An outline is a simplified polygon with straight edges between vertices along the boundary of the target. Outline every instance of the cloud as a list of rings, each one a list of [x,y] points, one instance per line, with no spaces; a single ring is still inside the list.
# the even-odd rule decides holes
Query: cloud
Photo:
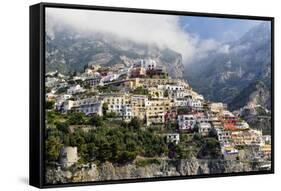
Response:
[[[161,48],[168,47],[182,54],[185,61],[191,59],[195,53],[198,40],[186,32],[180,27],[179,18],[178,16],[153,14],[133,13],[118,12],[98,11],[89,10],[67,9],[47,8],[46,13],[47,33],[54,38],[52,27],[58,26],[62,23],[68,25],[81,32],[97,32],[110,34],[139,43],[152,44],[156,44]]]

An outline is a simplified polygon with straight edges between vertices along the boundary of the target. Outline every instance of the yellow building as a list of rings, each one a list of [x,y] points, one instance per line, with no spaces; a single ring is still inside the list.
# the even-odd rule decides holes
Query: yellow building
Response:
[[[144,88],[155,87],[157,87],[159,85],[174,84],[176,84],[180,81],[176,79],[163,78],[159,79],[154,78],[156,79],[150,78],[140,78],[139,81],[140,85],[141,83]]]
[[[163,123],[165,122],[165,118],[164,117],[166,112],[170,111],[172,107],[172,100],[171,100],[167,98],[157,98],[159,99],[154,99],[148,100],[148,102],[146,112],[146,117],[147,125]]]
[[[231,136],[234,145],[261,145],[262,141],[262,132],[258,130],[257,130],[249,129],[251,130],[236,131],[232,132]]]
[[[144,120],[146,115],[146,108],[148,101],[148,97],[145,95],[131,95],[130,100],[132,108],[132,114],[134,117],[138,117],[139,119]]]
[[[164,96],[164,91],[155,87],[150,87],[149,89],[148,87],[148,92],[152,99],[153,98],[163,98]]]
[[[108,105],[108,112],[114,112],[121,116],[125,115],[124,114],[124,107],[130,107],[130,102],[129,95],[125,94],[104,94],[102,95],[104,103],[107,103]]]
[[[134,79],[129,79],[125,81],[124,80],[123,86],[126,88],[134,90],[135,89],[139,87],[142,87],[142,83],[141,85],[140,82],[139,78],[132,78]]]
[[[271,145],[267,144],[265,145],[263,145],[260,149],[261,152],[264,157],[270,157],[271,155]]]

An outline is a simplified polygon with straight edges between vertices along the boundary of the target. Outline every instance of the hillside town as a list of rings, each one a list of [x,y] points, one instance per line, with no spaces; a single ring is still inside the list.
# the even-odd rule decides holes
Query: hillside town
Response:
[[[99,65],[87,65],[82,73],[76,72],[68,75],[64,75],[56,71],[47,73],[45,79],[46,99],[46,103],[51,103],[47,110],[57,112],[64,116],[73,113],[83,113],[87,116],[108,116],[112,119],[118,119],[128,123],[135,118],[141,121],[143,129],[151,129],[155,128],[160,129],[159,134],[165,138],[166,144],[171,143],[175,145],[181,144],[183,135],[193,135],[195,132],[204,137],[214,136],[219,143],[222,157],[226,160],[239,160],[246,147],[255,148],[256,152],[247,160],[264,161],[271,161],[271,137],[268,135],[263,135],[262,131],[250,127],[247,122],[240,118],[236,113],[229,111],[226,104],[219,102],[212,102],[204,99],[204,96],[199,94],[192,89],[187,82],[181,79],[174,79],[170,77],[164,68],[157,64],[156,60],[150,59],[136,59],[132,60],[123,58],[126,65],[103,66]],[[79,148],[72,146],[64,146],[60,152],[60,165],[70,166],[78,162],[79,158]],[[47,128],[53,128],[47,122]],[[263,168],[270,168],[270,165]],[[90,127],[85,126],[85,129]]]

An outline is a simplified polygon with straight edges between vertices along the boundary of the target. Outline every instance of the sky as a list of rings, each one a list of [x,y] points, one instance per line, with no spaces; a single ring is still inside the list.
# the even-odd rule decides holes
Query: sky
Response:
[[[233,41],[238,39],[244,34],[251,28],[261,23],[262,21],[255,20],[239,19],[216,18],[212,17],[204,17],[186,16],[182,16],[184,17],[180,17],[180,22],[183,29],[183,30],[187,32],[192,33],[199,35],[199,38],[204,39],[213,39],[220,42],[228,42]]]
[[[86,34],[95,32],[107,34],[118,37],[117,39],[124,39],[133,41],[137,43],[152,44],[159,46],[161,48],[170,48],[182,54],[184,63],[188,64],[190,62],[196,57],[201,56],[207,56],[209,52],[213,50],[220,51],[227,53],[228,49],[228,42],[236,40],[251,28],[261,23],[261,21],[234,19],[203,17],[183,16],[152,14],[137,13],[115,12],[91,10],[51,8],[46,8],[46,31],[49,36],[55,38],[54,34],[54,29],[63,25],[67,25],[81,34]]]

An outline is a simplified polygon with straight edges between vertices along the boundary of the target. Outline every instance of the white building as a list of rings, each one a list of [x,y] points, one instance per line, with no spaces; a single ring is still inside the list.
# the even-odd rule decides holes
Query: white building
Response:
[[[212,128],[210,123],[206,122],[202,122],[198,124],[198,132],[204,136],[208,136],[211,129]]]
[[[181,98],[183,99],[177,98],[179,99],[174,99],[174,106],[179,107],[184,107],[189,106],[190,100],[190,98]]]
[[[217,134],[218,140],[221,144],[229,144],[231,141],[231,133],[230,131],[226,131],[220,128],[215,128]]]
[[[134,65],[134,67],[141,67],[146,69],[147,70],[152,70],[156,69],[157,65],[156,61],[152,59],[139,59],[141,60],[137,60],[137,61]]]
[[[202,108],[203,107],[202,102],[201,100],[197,99],[190,99],[189,106],[191,106],[193,108]]]
[[[67,91],[68,94],[75,94],[85,92],[85,89],[78,84],[70,87],[69,88]]]
[[[173,92],[178,91],[183,91],[185,89],[184,86],[180,85],[167,84],[165,85],[158,85],[158,88],[161,89],[167,90],[170,91],[175,91]]]
[[[55,103],[55,107],[58,109],[60,109],[65,101],[71,98],[73,96],[69,94],[62,94],[64,95],[60,95],[56,97]]]
[[[82,112],[86,114],[87,115],[93,114],[97,114],[97,115],[101,116],[103,115],[102,110],[102,102],[98,102],[94,103],[91,103],[83,105],[77,106],[79,107],[74,107],[73,109],[77,112]]]
[[[132,118],[133,114],[131,105],[127,104],[128,105],[123,105],[122,112],[122,114],[123,120],[128,121],[130,121]]]
[[[182,115],[178,115],[178,120],[177,118],[179,129],[182,130],[192,130],[194,127],[196,123],[196,120],[194,116],[190,114],[184,114]]]
[[[101,116],[103,115],[102,111],[102,107],[103,101],[101,100],[97,97],[89,97],[91,98],[82,99],[74,101],[73,107],[72,109],[77,112],[82,112],[86,114],[87,115],[93,114],[97,114],[97,115]]]
[[[102,84],[111,82],[118,79],[120,77],[118,76],[120,75],[116,74],[110,72],[106,75],[108,76],[103,77],[100,81]]]
[[[74,105],[75,102],[72,100],[67,100],[63,102],[62,107],[62,113],[66,113],[70,111]]]
[[[179,133],[170,133],[172,134],[167,134],[166,139],[168,144],[169,143],[175,143],[177,145],[180,141],[180,137]]]
[[[85,82],[89,84],[91,86],[96,86],[100,84],[101,79],[101,75],[100,74],[96,72],[95,75],[90,76],[85,79]]]

